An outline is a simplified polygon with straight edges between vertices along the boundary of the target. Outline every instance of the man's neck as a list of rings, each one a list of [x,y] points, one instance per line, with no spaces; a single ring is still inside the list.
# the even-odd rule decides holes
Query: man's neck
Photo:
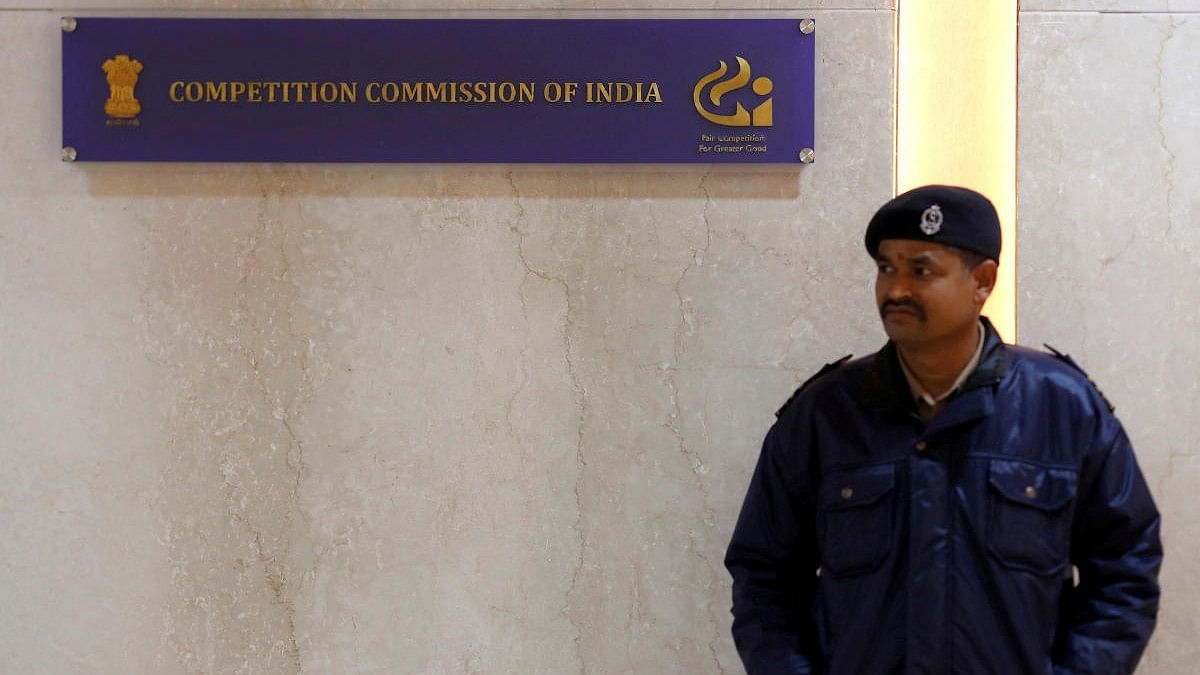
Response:
[[[909,371],[916,379],[924,390],[934,397],[940,397],[952,388],[962,371],[972,359],[983,337],[982,325],[977,321],[972,328],[936,343],[916,346],[897,344],[897,349],[900,357]]]

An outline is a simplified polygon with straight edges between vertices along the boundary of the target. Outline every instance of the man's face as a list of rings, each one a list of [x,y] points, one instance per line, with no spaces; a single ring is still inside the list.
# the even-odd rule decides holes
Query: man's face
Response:
[[[987,260],[972,269],[965,264],[958,251],[940,244],[913,240],[885,239],[880,244],[877,256],[876,298],[885,331],[893,341],[902,346],[929,346],[950,338],[960,337],[973,330],[981,309],[995,281],[995,263]]]

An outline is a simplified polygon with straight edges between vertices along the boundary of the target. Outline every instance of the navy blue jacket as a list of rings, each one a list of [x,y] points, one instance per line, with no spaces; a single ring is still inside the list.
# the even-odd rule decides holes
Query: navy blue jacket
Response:
[[[1126,435],[1107,403],[1083,373],[1062,358],[1003,343],[987,322],[981,363],[960,390],[927,426],[917,416],[892,343],[873,356],[848,362],[802,387],[767,435],[724,563],[733,576],[733,638],[749,675],[1023,674],[1110,675],[1133,672],[1153,629],[1159,600],[1157,574],[1162,560],[1158,514]]]

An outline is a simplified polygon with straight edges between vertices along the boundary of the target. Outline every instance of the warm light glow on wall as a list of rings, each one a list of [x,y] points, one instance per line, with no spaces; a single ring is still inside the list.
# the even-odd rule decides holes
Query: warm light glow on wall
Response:
[[[1015,218],[1016,194],[1016,92],[1017,0],[898,0],[897,193],[927,183],[956,184],[978,190],[991,198],[1000,215],[1003,238],[999,284],[984,310],[1007,341],[1016,340],[1015,273],[1016,241]]]

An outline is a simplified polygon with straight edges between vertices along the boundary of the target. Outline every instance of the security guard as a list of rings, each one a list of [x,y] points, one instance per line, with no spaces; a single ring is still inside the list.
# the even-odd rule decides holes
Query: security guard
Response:
[[[872,356],[833,363],[798,390],[766,437],[725,561],[733,579],[733,636],[749,675],[850,674],[1132,674],[1155,624],[1159,594],[1157,576],[1162,557],[1158,514],[1123,428],[1100,393],[1068,358],[1004,344],[980,310],[994,286],[1001,244],[998,216],[986,197],[962,187],[926,186],[898,196],[875,213],[866,232],[866,248],[877,262],[876,297],[888,343]]]

